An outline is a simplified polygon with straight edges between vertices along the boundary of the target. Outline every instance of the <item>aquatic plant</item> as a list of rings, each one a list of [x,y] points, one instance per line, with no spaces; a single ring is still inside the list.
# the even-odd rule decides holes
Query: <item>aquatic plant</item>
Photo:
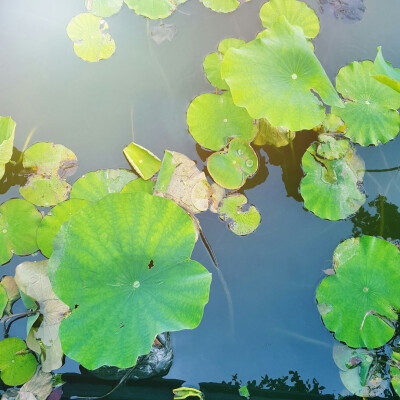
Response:
[[[145,180],[149,179],[153,176],[160,170],[161,166],[161,160],[147,149],[133,142],[123,149],[123,152],[127,160],[131,166],[139,176]]]
[[[85,4],[88,11],[93,14],[100,17],[108,17],[113,15],[119,12],[123,5],[124,0],[85,0]]]
[[[204,4],[206,7],[211,9],[214,11],[223,13],[227,13],[231,12],[235,10],[239,7],[241,3],[248,2],[251,0],[200,0],[200,2]]]
[[[385,61],[383,56],[381,47],[378,47],[378,52],[374,62],[374,66],[371,72],[371,76],[378,81],[386,85],[396,91],[400,93],[400,70],[392,66],[389,62]]]
[[[11,159],[13,151],[13,147],[14,139],[16,124],[10,117],[0,117],[0,180],[4,176],[5,170],[5,166]]]

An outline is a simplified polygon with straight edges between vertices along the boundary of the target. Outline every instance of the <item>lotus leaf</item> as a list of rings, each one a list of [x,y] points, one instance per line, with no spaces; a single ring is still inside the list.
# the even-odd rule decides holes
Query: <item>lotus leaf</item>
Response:
[[[345,134],[348,137],[354,142],[365,146],[383,144],[394,138],[399,132],[400,117],[396,110],[400,107],[400,93],[397,93],[390,88],[382,84],[371,77],[374,65],[371,61],[364,61],[362,62],[354,62],[342,68],[339,72],[336,79],[336,85],[337,89],[347,101],[344,108],[332,107],[332,112],[341,118],[345,123],[347,127]]]
[[[33,377],[21,387],[19,394],[19,400],[46,400],[52,391],[53,387],[53,376],[51,373],[43,372],[41,366],[38,366],[35,373]]]
[[[70,196],[71,199],[83,199],[92,202],[96,202],[108,194],[113,193],[120,192],[126,184],[137,178],[135,174],[128,170],[124,169],[105,169],[87,173],[84,175],[75,182],[71,191]]]
[[[199,171],[195,162],[183,154],[166,150],[163,162],[158,178],[157,183],[154,188],[154,194],[163,197],[169,198],[186,210],[193,214],[208,210],[211,194],[211,189],[204,172]]]
[[[247,198],[242,194],[234,194],[223,199],[218,210],[221,219],[228,222],[228,226],[231,231],[237,235],[244,236],[254,232],[257,228],[261,221],[261,217],[256,207],[252,205],[247,207],[247,210],[244,210],[245,206],[247,203]]]
[[[153,194],[153,193],[155,182],[151,180],[146,180],[139,178],[131,181],[127,184],[125,185],[121,191],[121,193],[147,192],[145,193]]]
[[[324,143],[312,144],[307,150],[303,156],[302,161],[302,165],[305,175],[301,182],[300,189],[301,194],[304,200],[304,207],[312,212],[319,217],[330,220],[338,220],[346,218],[357,211],[362,205],[366,199],[365,195],[359,189],[364,173],[364,162],[356,155],[354,147],[349,147],[347,153],[343,157],[343,150],[348,146],[340,143],[333,146],[329,141]],[[341,155],[341,158],[333,158],[334,155]],[[318,149],[322,156],[318,154]]]
[[[237,9],[241,3],[251,1],[249,0],[200,0],[206,7],[216,12],[227,13],[231,12]]]
[[[100,60],[109,58],[115,51],[116,46],[114,41],[109,33],[107,33],[108,25],[102,18],[89,13],[83,13],[72,18],[67,27],[67,33],[69,37],[74,43],[74,50],[78,57],[90,62],[96,62]]]
[[[7,293],[4,287],[0,285],[0,319],[1,319],[8,303],[8,298]]]
[[[246,44],[245,40],[234,38],[226,38],[219,43],[218,47],[218,51],[222,57],[223,56],[224,56],[227,51],[231,48],[239,48]]]
[[[65,178],[75,173],[77,166],[77,159],[75,155],[72,151],[61,145],[52,143],[36,143],[25,151],[23,157],[23,166],[32,172],[25,186],[20,188],[20,193],[25,199],[38,206],[51,206],[59,203],[67,199],[70,191],[71,187],[65,180]]]
[[[182,387],[174,389],[173,388],[174,400],[180,400],[185,399],[189,397],[197,397],[201,400],[205,400],[204,394],[199,390],[195,388],[189,387]]]
[[[307,6],[307,4],[301,1],[293,0],[270,0],[261,7],[260,16],[263,26],[270,29],[277,21],[279,17],[283,15],[291,25],[300,27],[303,31],[305,36],[308,38],[313,38],[318,35],[320,28],[318,17],[316,16],[315,11]]]
[[[319,142],[316,148],[316,155],[321,158],[329,160],[339,159],[345,157],[349,152],[352,148],[350,143],[346,140],[341,138],[337,138],[331,135],[327,134],[320,134],[319,137]]]
[[[134,143],[132,143],[124,148],[123,152],[128,161],[131,166],[138,174],[142,179],[147,180],[156,174],[159,170],[161,166],[161,160],[148,150],[141,146]]]
[[[14,139],[16,124],[10,117],[0,117],[0,180],[3,176],[5,171],[5,166],[10,160],[12,156]]]
[[[48,276],[48,260],[36,262],[24,262],[17,266],[15,275],[15,279],[21,293],[24,303],[27,308],[32,308],[32,299],[36,304],[34,308],[38,310],[38,314],[29,317],[28,326],[28,334],[27,341],[28,347],[40,355],[41,363],[44,372],[49,372],[62,366],[62,360],[63,354],[59,337],[59,328],[61,321],[69,312],[69,307],[57,298],[52,289]]]
[[[123,4],[123,0],[85,0],[86,6],[88,11],[97,16],[104,17],[108,17],[115,14],[119,12]]]
[[[128,7],[134,10],[136,14],[141,15],[150,19],[162,19],[167,17],[171,15],[175,10],[178,5],[183,3],[187,1],[187,0],[130,0],[124,0]]]
[[[17,285],[16,285],[14,277],[8,276],[4,276],[1,281],[0,284],[1,287],[4,288],[7,296],[7,303],[3,311],[7,314],[11,314],[11,310],[13,305],[20,297],[19,291]]]
[[[394,348],[391,356],[390,365],[390,369],[391,383],[393,387],[398,396],[400,393],[400,349],[398,343]]]
[[[378,47],[378,52],[374,62],[374,66],[371,72],[373,78],[382,83],[388,86],[394,90],[400,93],[400,69],[395,68],[388,62],[383,58],[381,47]]]
[[[38,250],[38,247],[36,238],[37,230],[42,218],[42,216],[35,206],[25,200],[19,199],[12,199],[7,201],[0,206],[0,264],[6,263],[11,259],[13,254],[20,255],[28,255]]]
[[[281,16],[272,27],[267,38],[253,40],[239,49],[231,49],[225,54],[221,70],[221,76],[228,84],[231,90],[233,99],[236,105],[246,108],[251,116],[256,119],[265,118],[274,126],[283,126],[292,131],[314,128],[323,122],[325,115],[325,109],[310,89],[318,93],[323,101],[327,104],[341,107],[342,103],[324,70],[310,47],[309,43],[300,28],[291,26],[285,17]]]
[[[235,105],[232,99],[230,92],[226,92],[221,95],[209,93],[200,95],[193,100],[188,108],[187,117],[187,122],[189,127],[189,131],[197,142],[205,148],[217,151],[225,147],[231,138],[241,138],[250,142],[253,140],[257,132],[257,127],[252,119],[246,110]]]
[[[24,341],[18,338],[8,338],[0,341],[0,363],[1,379],[6,385],[13,386],[21,385],[30,380],[35,373],[37,364],[36,359],[32,353],[28,350]]]
[[[285,146],[290,144],[290,140],[294,138],[295,133],[290,131],[284,127],[274,127],[265,119],[261,119],[259,122],[259,127],[257,135],[253,143],[259,146],[267,145],[271,145],[276,147],[280,147]]]
[[[207,164],[208,171],[215,182],[222,187],[229,189],[238,189],[243,186],[247,179],[256,173],[258,169],[258,159],[256,154],[248,142],[244,139],[236,138],[230,142],[228,148],[223,151],[212,154],[208,159]]]
[[[59,230],[63,223],[67,221],[70,217],[78,211],[88,203],[86,200],[76,199],[72,199],[63,202],[52,208],[46,216],[42,220],[37,232],[37,242],[40,250],[45,257],[50,258],[53,251],[53,246],[52,244],[54,237]]]
[[[329,133],[341,133],[345,132],[346,128],[346,126],[342,120],[337,116],[331,113],[330,113],[326,115],[325,119],[321,128],[322,132]]]
[[[190,216],[171,200],[141,192],[129,194],[110,194],[96,203],[89,204],[62,226],[53,243],[54,249],[49,265],[50,277],[56,295],[72,309],[72,315],[62,321],[60,329],[62,348],[67,356],[79,362],[89,370],[105,365],[127,368],[135,364],[138,356],[150,352],[155,336],[161,332],[195,328],[200,322],[208,299],[211,276],[205,268],[190,258],[195,242],[196,234]]]
[[[397,320],[397,315],[395,311],[400,309],[400,294],[398,290],[400,279],[400,254],[398,249],[394,244],[378,238],[369,236],[363,236],[359,238],[349,239],[341,243],[334,252],[334,264],[335,274],[328,276],[322,281],[317,290],[317,302],[325,310],[322,314],[322,318],[327,328],[335,333],[335,337],[349,346],[356,348],[360,347],[375,348],[382,346],[390,340],[394,333],[394,328],[384,319]]]

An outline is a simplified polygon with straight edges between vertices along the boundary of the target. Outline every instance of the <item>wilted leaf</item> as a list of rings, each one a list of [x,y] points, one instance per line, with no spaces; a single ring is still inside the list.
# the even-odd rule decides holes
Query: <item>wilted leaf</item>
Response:
[[[14,277],[8,276],[4,276],[1,281],[0,284],[1,287],[4,288],[7,298],[7,302],[4,308],[4,312],[7,314],[10,314],[13,305],[20,297],[19,291],[15,281]]]
[[[29,399],[31,394],[33,396],[33,400],[46,400],[52,391],[52,381],[53,377],[51,373],[43,372],[41,366],[38,366],[35,373],[33,377],[21,387],[19,394],[19,400]]]

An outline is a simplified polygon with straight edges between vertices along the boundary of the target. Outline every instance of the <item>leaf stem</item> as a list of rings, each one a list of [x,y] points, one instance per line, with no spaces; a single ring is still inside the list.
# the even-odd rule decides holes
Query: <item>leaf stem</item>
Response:
[[[400,172],[400,166],[398,166],[394,167],[385,169],[368,169],[358,170],[358,172],[369,172],[374,173],[387,172],[399,170]]]
[[[3,330],[4,338],[7,338],[11,325],[16,321],[22,318],[31,316],[37,313],[39,311],[37,310],[33,311],[32,309],[31,311],[20,313],[10,315],[3,319],[2,324],[3,322]],[[6,327],[7,322],[12,319],[12,321]]]

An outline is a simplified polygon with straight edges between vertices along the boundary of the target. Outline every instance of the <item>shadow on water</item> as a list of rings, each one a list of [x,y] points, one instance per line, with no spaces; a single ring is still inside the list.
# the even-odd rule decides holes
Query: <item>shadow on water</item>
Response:
[[[5,173],[0,182],[0,194],[4,194],[13,186],[24,186],[27,180],[27,176],[25,175],[23,166],[21,161],[22,157],[22,153],[18,149],[14,147],[12,157],[10,162],[6,164],[5,169]]]

